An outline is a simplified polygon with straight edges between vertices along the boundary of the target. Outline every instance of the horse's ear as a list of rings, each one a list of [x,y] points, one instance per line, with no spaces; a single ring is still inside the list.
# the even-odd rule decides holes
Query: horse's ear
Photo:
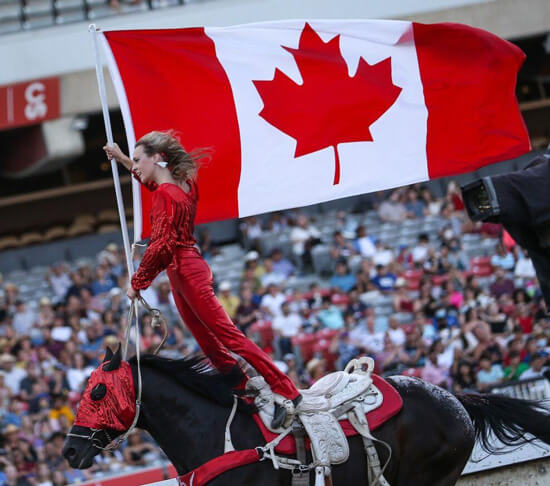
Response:
[[[119,345],[116,351],[110,360],[104,365],[103,366],[103,370],[107,372],[113,371],[118,369],[120,367],[121,361],[121,346],[119,342]]]
[[[105,355],[103,362],[104,363],[111,360],[113,357],[113,353],[110,347],[107,346],[106,348]]]

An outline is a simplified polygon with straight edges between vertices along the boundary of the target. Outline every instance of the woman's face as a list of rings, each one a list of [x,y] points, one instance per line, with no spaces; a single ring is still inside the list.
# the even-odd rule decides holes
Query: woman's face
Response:
[[[153,174],[157,166],[155,164],[156,160],[159,156],[156,154],[152,156],[148,156],[144,151],[143,146],[140,145],[135,148],[133,156],[133,161],[132,170],[136,172],[137,176],[141,179],[142,182],[149,182],[153,180]]]

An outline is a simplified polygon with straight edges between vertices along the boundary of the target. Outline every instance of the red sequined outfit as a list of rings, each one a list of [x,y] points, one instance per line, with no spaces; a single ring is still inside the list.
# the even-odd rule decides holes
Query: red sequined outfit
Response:
[[[193,235],[198,189],[194,181],[188,180],[190,190],[189,194],[176,184],[166,183],[158,185],[151,183],[143,184],[153,192],[151,214],[152,228],[150,242],[144,254],[138,269],[131,279],[132,287],[136,290],[146,289],[160,272],[166,268],[177,308],[185,323],[194,336],[203,351],[219,371],[227,372],[238,363],[229,350],[243,357],[263,376],[274,392],[290,399],[296,398],[299,392],[288,377],[277,368],[269,356],[237,329],[215,296],[212,285],[213,279],[211,269],[201,256],[196,246]]]

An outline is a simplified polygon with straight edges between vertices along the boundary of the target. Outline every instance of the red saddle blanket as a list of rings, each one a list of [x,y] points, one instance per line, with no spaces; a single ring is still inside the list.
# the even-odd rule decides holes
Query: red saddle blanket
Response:
[[[369,425],[371,431],[379,427],[388,420],[397,414],[402,408],[403,402],[401,397],[392,385],[377,375],[372,375],[373,383],[380,391],[383,395],[383,403],[377,408],[366,414]],[[296,453],[296,445],[294,437],[289,435],[283,439],[275,449],[276,452],[281,454],[292,455]],[[266,428],[258,414],[254,414],[254,418],[263,435],[267,443],[273,440],[277,435]],[[341,420],[340,423],[346,436],[356,436],[358,433],[348,420]],[[306,448],[310,448],[309,442],[306,438]]]

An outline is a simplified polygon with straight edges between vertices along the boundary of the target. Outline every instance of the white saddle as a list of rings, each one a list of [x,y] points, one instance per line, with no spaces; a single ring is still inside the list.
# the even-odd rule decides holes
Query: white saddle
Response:
[[[324,377],[315,383],[310,389],[301,391],[303,398],[296,411],[297,419],[302,423],[308,434],[312,445],[312,452],[316,460],[327,466],[344,463],[349,457],[349,448],[347,440],[338,421],[347,417],[347,412],[362,410],[364,414],[379,407],[382,403],[383,399],[382,393],[373,385],[371,376],[374,366],[372,358],[365,357],[358,360],[352,360],[346,367],[344,371],[335,372]],[[288,400],[278,395],[274,394],[261,376],[255,376],[248,381],[247,388],[258,392],[254,403],[258,409],[259,415],[267,429],[278,434],[285,431],[285,427],[275,430],[271,428],[275,401],[283,406],[288,405]]]

